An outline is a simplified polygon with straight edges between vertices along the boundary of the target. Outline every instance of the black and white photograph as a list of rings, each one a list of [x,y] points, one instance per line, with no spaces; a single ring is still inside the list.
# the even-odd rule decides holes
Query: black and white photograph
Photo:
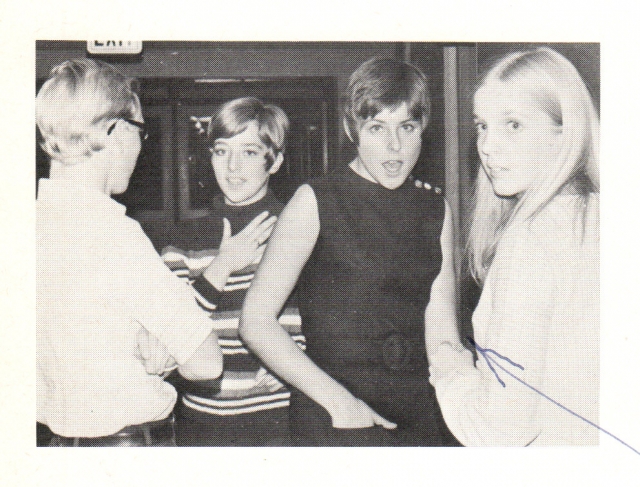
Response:
[[[101,40],[47,34],[30,39],[35,70],[29,72],[35,135],[22,134],[32,160],[26,179],[31,238],[28,355],[24,361],[32,398],[22,413],[20,439],[40,467],[56,473],[56,483],[83,484],[97,471],[96,485],[140,484],[135,458],[142,458],[149,483],[163,484],[180,475],[210,481],[230,485],[290,483],[388,483],[408,469],[454,485],[505,478],[522,485],[588,485],[606,478],[631,481],[625,472],[640,462],[635,363],[628,359],[639,344],[629,326],[634,290],[622,253],[633,252],[630,239],[616,240],[634,210],[609,218],[621,203],[609,151],[622,148],[608,136],[625,119],[613,116],[604,81],[615,60],[600,36],[475,37],[385,36],[349,40],[339,35],[307,39],[164,35],[141,40],[133,32],[111,39],[96,30]],[[601,120],[606,121],[601,154]]]

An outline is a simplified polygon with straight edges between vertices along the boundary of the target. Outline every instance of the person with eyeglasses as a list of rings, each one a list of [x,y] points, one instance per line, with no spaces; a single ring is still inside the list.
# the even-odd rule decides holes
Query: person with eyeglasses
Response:
[[[145,136],[140,100],[134,91],[134,81],[104,62],[88,59],[65,61],[54,68],[36,98],[36,120],[42,147],[51,158],[50,178],[40,180],[36,208],[36,303],[37,421],[48,426],[54,434],[50,446],[175,446],[173,408],[178,394],[162,377],[174,367],[187,379],[201,382],[216,378],[222,373],[222,356],[212,320],[200,309],[188,287],[170,272],[137,222],[125,216],[125,208],[110,197],[126,190]]]

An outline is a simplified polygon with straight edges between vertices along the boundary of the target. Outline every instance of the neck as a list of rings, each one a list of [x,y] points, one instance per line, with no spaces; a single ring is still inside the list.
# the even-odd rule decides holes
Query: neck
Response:
[[[239,207],[246,206],[250,205],[259,201],[267,195],[268,189],[268,179],[265,183],[255,195],[248,199],[241,202],[234,202],[229,199],[225,194],[224,198],[225,204],[229,206]]]
[[[101,170],[102,165],[97,161],[82,160],[71,164],[52,160],[49,178],[53,180],[64,180],[72,182],[77,185],[82,187],[100,192],[110,197],[107,182],[107,174]]]
[[[357,174],[363,178],[369,181],[374,183],[379,184],[371,175],[362,162],[358,155],[350,164],[349,162],[349,167]]]

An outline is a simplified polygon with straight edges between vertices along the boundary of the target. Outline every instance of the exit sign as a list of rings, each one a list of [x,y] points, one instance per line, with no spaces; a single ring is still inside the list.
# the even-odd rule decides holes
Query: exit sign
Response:
[[[87,49],[89,53],[94,54],[114,55],[121,54],[140,54],[142,51],[142,41],[111,40],[94,40],[92,41],[87,41]]]

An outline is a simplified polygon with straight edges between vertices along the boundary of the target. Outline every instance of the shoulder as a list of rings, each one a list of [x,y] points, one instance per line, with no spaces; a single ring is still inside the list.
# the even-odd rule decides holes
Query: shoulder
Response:
[[[407,191],[412,195],[411,198],[415,201],[413,206],[417,208],[422,208],[423,216],[433,219],[444,220],[447,210],[451,211],[444,197],[442,188],[432,184],[416,179],[411,179],[406,182]]]
[[[303,184],[298,188],[289,202],[285,207],[285,211],[292,209],[313,209],[317,210],[316,189],[314,183],[313,185],[311,180],[310,182]]]
[[[442,196],[443,192],[442,188],[431,184],[428,182],[424,182],[419,179],[411,179],[408,181],[412,182],[415,187],[419,189],[425,190],[423,194],[431,195],[435,195]]]
[[[330,188],[336,187],[337,185],[346,184],[346,175],[343,170],[336,170],[324,175],[315,177],[306,182],[303,186],[307,186],[317,192],[325,191]]]
[[[414,179],[410,176],[404,185],[408,191],[420,200],[429,201],[431,204],[440,205],[444,208],[445,202],[443,189],[440,187],[418,179]]]
[[[279,221],[284,221],[289,222],[294,225],[297,223],[301,228],[310,223],[314,224],[319,221],[319,215],[318,204],[314,190],[309,184],[302,184],[296,191],[281,213]]]
[[[529,221],[514,222],[501,239],[496,257],[501,262],[510,262],[517,266],[521,265],[534,266],[538,265],[549,273],[561,272],[576,259],[579,252],[589,234],[597,234],[588,218],[592,218],[597,223],[597,216],[591,217],[592,213],[597,213],[597,201],[593,202],[574,195],[556,196],[547,206]]]
[[[586,196],[572,195],[560,195],[555,197],[546,206],[530,223],[526,228],[529,234],[538,240],[549,242],[551,246],[556,247],[563,245],[568,245],[572,242],[578,243],[582,241],[586,234],[599,234],[599,194],[593,193]]]

